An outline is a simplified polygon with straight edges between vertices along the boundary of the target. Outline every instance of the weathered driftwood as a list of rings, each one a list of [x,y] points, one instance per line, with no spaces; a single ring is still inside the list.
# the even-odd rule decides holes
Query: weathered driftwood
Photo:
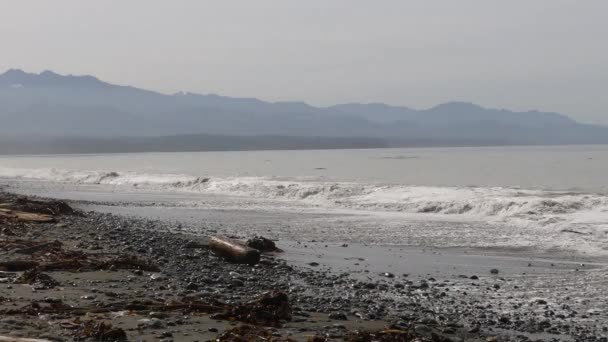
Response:
[[[237,263],[241,263],[253,265],[258,263],[260,259],[260,251],[249,247],[237,241],[222,237],[211,237],[208,244],[210,249],[217,255],[220,256],[229,261]]]
[[[0,217],[19,221],[23,222],[44,223],[54,222],[54,218],[52,216],[44,214],[32,213],[2,209],[0,212]]]
[[[54,248],[59,248],[62,246],[61,242],[57,241],[51,241],[53,242],[48,242],[21,249],[15,251],[16,253],[25,254],[33,254],[38,252],[41,251]]]
[[[0,271],[16,272],[25,271],[36,267],[40,264],[34,261],[24,260],[12,260],[14,261],[0,262]]]
[[[40,339],[22,338],[6,336],[0,336],[0,342],[50,342],[50,340],[44,339]]]

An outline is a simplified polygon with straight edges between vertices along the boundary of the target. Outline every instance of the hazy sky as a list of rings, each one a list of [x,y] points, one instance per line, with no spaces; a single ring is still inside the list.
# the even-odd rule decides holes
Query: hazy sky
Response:
[[[584,121],[608,123],[608,0],[361,0],[270,0],[214,1],[192,0],[171,1],[139,0],[86,1],[78,0],[0,1],[0,69],[19,68],[34,72],[50,69],[60,73],[96,75],[103,80],[166,92],[187,91],[262,98],[268,100],[300,100],[319,105],[347,102],[379,102],[423,108],[451,100],[471,101],[486,106],[521,110],[534,109],[563,112]]]

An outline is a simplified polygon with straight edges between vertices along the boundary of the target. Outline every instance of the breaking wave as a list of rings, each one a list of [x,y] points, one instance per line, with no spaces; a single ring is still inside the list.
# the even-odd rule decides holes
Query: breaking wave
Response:
[[[290,180],[268,177],[247,177],[213,178],[174,174],[155,174],[124,172],[74,171],[54,169],[22,169],[0,168],[0,177],[16,179],[45,181],[75,184],[96,184],[132,188],[149,191],[188,192],[227,195],[300,202],[321,207],[458,216],[482,220],[500,220],[504,222],[538,226],[559,225],[566,231],[605,237],[608,232],[608,195],[556,191],[529,190],[495,187],[439,187],[369,184],[349,182],[325,182],[317,180]]]
[[[349,182],[331,182],[316,178],[287,179],[274,177],[201,177],[179,174],[162,174],[114,171],[76,171],[56,169],[21,169],[0,167],[0,182],[40,182],[43,187],[82,190],[118,192],[150,192],[188,194],[175,205],[198,207],[207,207],[209,198],[197,199],[196,194],[208,194],[244,198],[245,201],[220,200],[216,203],[243,204],[245,208],[258,207],[266,209],[285,208],[296,210],[309,208],[332,209],[371,213],[366,216],[382,225],[385,219],[396,225],[386,229],[405,233],[401,238],[407,240],[411,236],[425,236],[438,245],[477,246],[532,246],[553,249],[578,251],[588,255],[608,255],[608,195],[576,192],[535,190],[498,187],[463,187],[411,186],[399,184],[380,184]],[[411,225],[412,221],[420,229],[412,234]]]

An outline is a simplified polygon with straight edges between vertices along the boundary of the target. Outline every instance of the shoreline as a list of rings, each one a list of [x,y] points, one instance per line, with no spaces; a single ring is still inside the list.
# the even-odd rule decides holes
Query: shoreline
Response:
[[[57,239],[67,246],[91,253],[124,253],[160,263],[162,280],[152,280],[149,273],[137,275],[131,270],[99,270],[94,272],[76,273],[56,272],[49,273],[62,284],[59,291],[61,298],[72,306],[95,303],[99,306],[117,298],[129,300],[149,297],[141,292],[153,290],[153,297],[170,298],[192,295],[232,303],[246,302],[265,292],[279,288],[287,291],[291,303],[301,315],[284,324],[276,333],[303,341],[313,335],[345,338],[356,329],[378,330],[391,327],[429,337],[434,334],[453,341],[475,341],[497,336],[501,340],[508,336],[521,335],[531,339],[568,339],[597,342],[608,327],[592,320],[606,318],[605,307],[592,314],[576,314],[579,307],[568,309],[569,301],[558,302],[542,289],[538,292],[538,285],[558,279],[565,282],[571,281],[571,276],[598,278],[597,269],[577,271],[567,268],[564,277],[556,277],[554,272],[523,275],[510,274],[506,268],[500,266],[498,275],[490,274],[488,266],[483,273],[450,276],[445,272],[437,274],[418,272],[406,275],[400,270],[380,267],[370,259],[380,249],[367,246],[329,247],[320,242],[316,253],[298,256],[288,240],[276,241],[279,247],[287,250],[284,254],[265,256],[262,263],[255,268],[232,264],[217,258],[205,247],[193,250],[183,247],[194,241],[204,246],[204,230],[196,236],[174,222],[119,216],[106,213],[86,212],[84,216],[58,217],[58,223],[37,225],[27,229],[25,234],[46,240]],[[124,329],[130,339],[200,340],[215,339],[218,334],[232,326],[224,321],[215,321],[206,316],[189,316],[188,323],[156,327],[136,326],[149,318],[149,313],[119,316],[115,314],[94,318]],[[30,303],[24,291],[31,291],[25,285],[9,285],[0,295],[13,300],[10,305]],[[430,269],[429,257],[438,256],[437,251],[429,251],[406,260]],[[336,261],[361,252],[362,248],[372,248],[363,260],[345,260],[347,267],[340,267]],[[57,325],[49,324],[45,333],[64,338],[67,329],[57,329]],[[17,334],[39,336],[40,330],[17,329]],[[536,292],[526,295],[522,287],[527,283],[537,285]],[[162,321],[175,323],[182,315],[169,314]],[[32,291],[43,299],[49,295],[48,290]],[[11,322],[6,326],[0,326],[2,333],[10,333]],[[1,256],[3,260],[12,255],[10,251]],[[3,194],[4,201],[15,196]],[[329,255],[331,250],[339,251],[338,255]],[[546,311],[553,311],[553,316],[546,317]],[[119,295],[108,298],[110,292]],[[64,286],[73,281],[75,286]]]
[[[522,254],[553,258],[557,256],[573,259],[608,261],[608,246],[605,239],[605,197],[597,198],[588,195],[568,194],[556,201],[551,196],[526,198],[517,194],[493,195],[488,203],[478,200],[484,196],[471,193],[446,195],[435,200],[432,196],[424,199],[419,210],[398,210],[394,208],[352,207],[349,203],[350,195],[339,193],[337,198],[324,187],[312,189],[313,199],[274,198],[270,196],[235,195],[185,189],[180,190],[181,181],[173,185],[177,189],[153,190],[139,185],[81,184],[2,178],[11,185],[10,190],[27,195],[43,195],[73,201],[92,210],[174,221],[191,228],[192,232],[212,226],[219,230],[232,229],[231,233],[254,230],[259,234],[282,240],[307,241],[318,239],[326,241],[381,245],[396,242],[400,245],[439,247],[488,250],[490,254]],[[450,212],[452,206],[457,210],[474,208],[482,213]],[[466,197],[455,202],[450,196],[461,195]],[[346,201],[347,205],[332,205],[333,201]],[[473,196],[475,202],[470,206],[466,196]],[[262,184],[265,192],[273,184]],[[443,208],[441,213],[433,213],[434,208]],[[414,204],[420,193],[412,194]],[[316,191],[321,191],[320,198],[313,197]],[[308,196],[309,190],[303,190],[302,196]],[[360,200],[356,195],[352,202]],[[322,201],[328,196],[328,204]],[[433,191],[444,191],[439,187]],[[399,196],[410,196],[405,192]],[[206,227],[200,227],[203,221]]]

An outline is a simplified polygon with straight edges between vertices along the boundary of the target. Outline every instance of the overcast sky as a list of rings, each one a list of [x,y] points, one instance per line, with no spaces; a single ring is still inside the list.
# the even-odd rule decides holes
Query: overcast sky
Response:
[[[318,105],[352,102],[378,102],[422,108],[453,100],[468,101],[491,107],[521,110],[534,109],[563,112],[582,121],[608,123],[608,1],[604,0],[442,0],[282,0],[202,1],[108,0],[100,1],[64,0],[44,1],[0,1],[0,71],[18,67],[34,73],[47,69],[61,73],[94,75],[106,81],[166,92],[186,91],[261,98],[268,100],[299,100]]]

